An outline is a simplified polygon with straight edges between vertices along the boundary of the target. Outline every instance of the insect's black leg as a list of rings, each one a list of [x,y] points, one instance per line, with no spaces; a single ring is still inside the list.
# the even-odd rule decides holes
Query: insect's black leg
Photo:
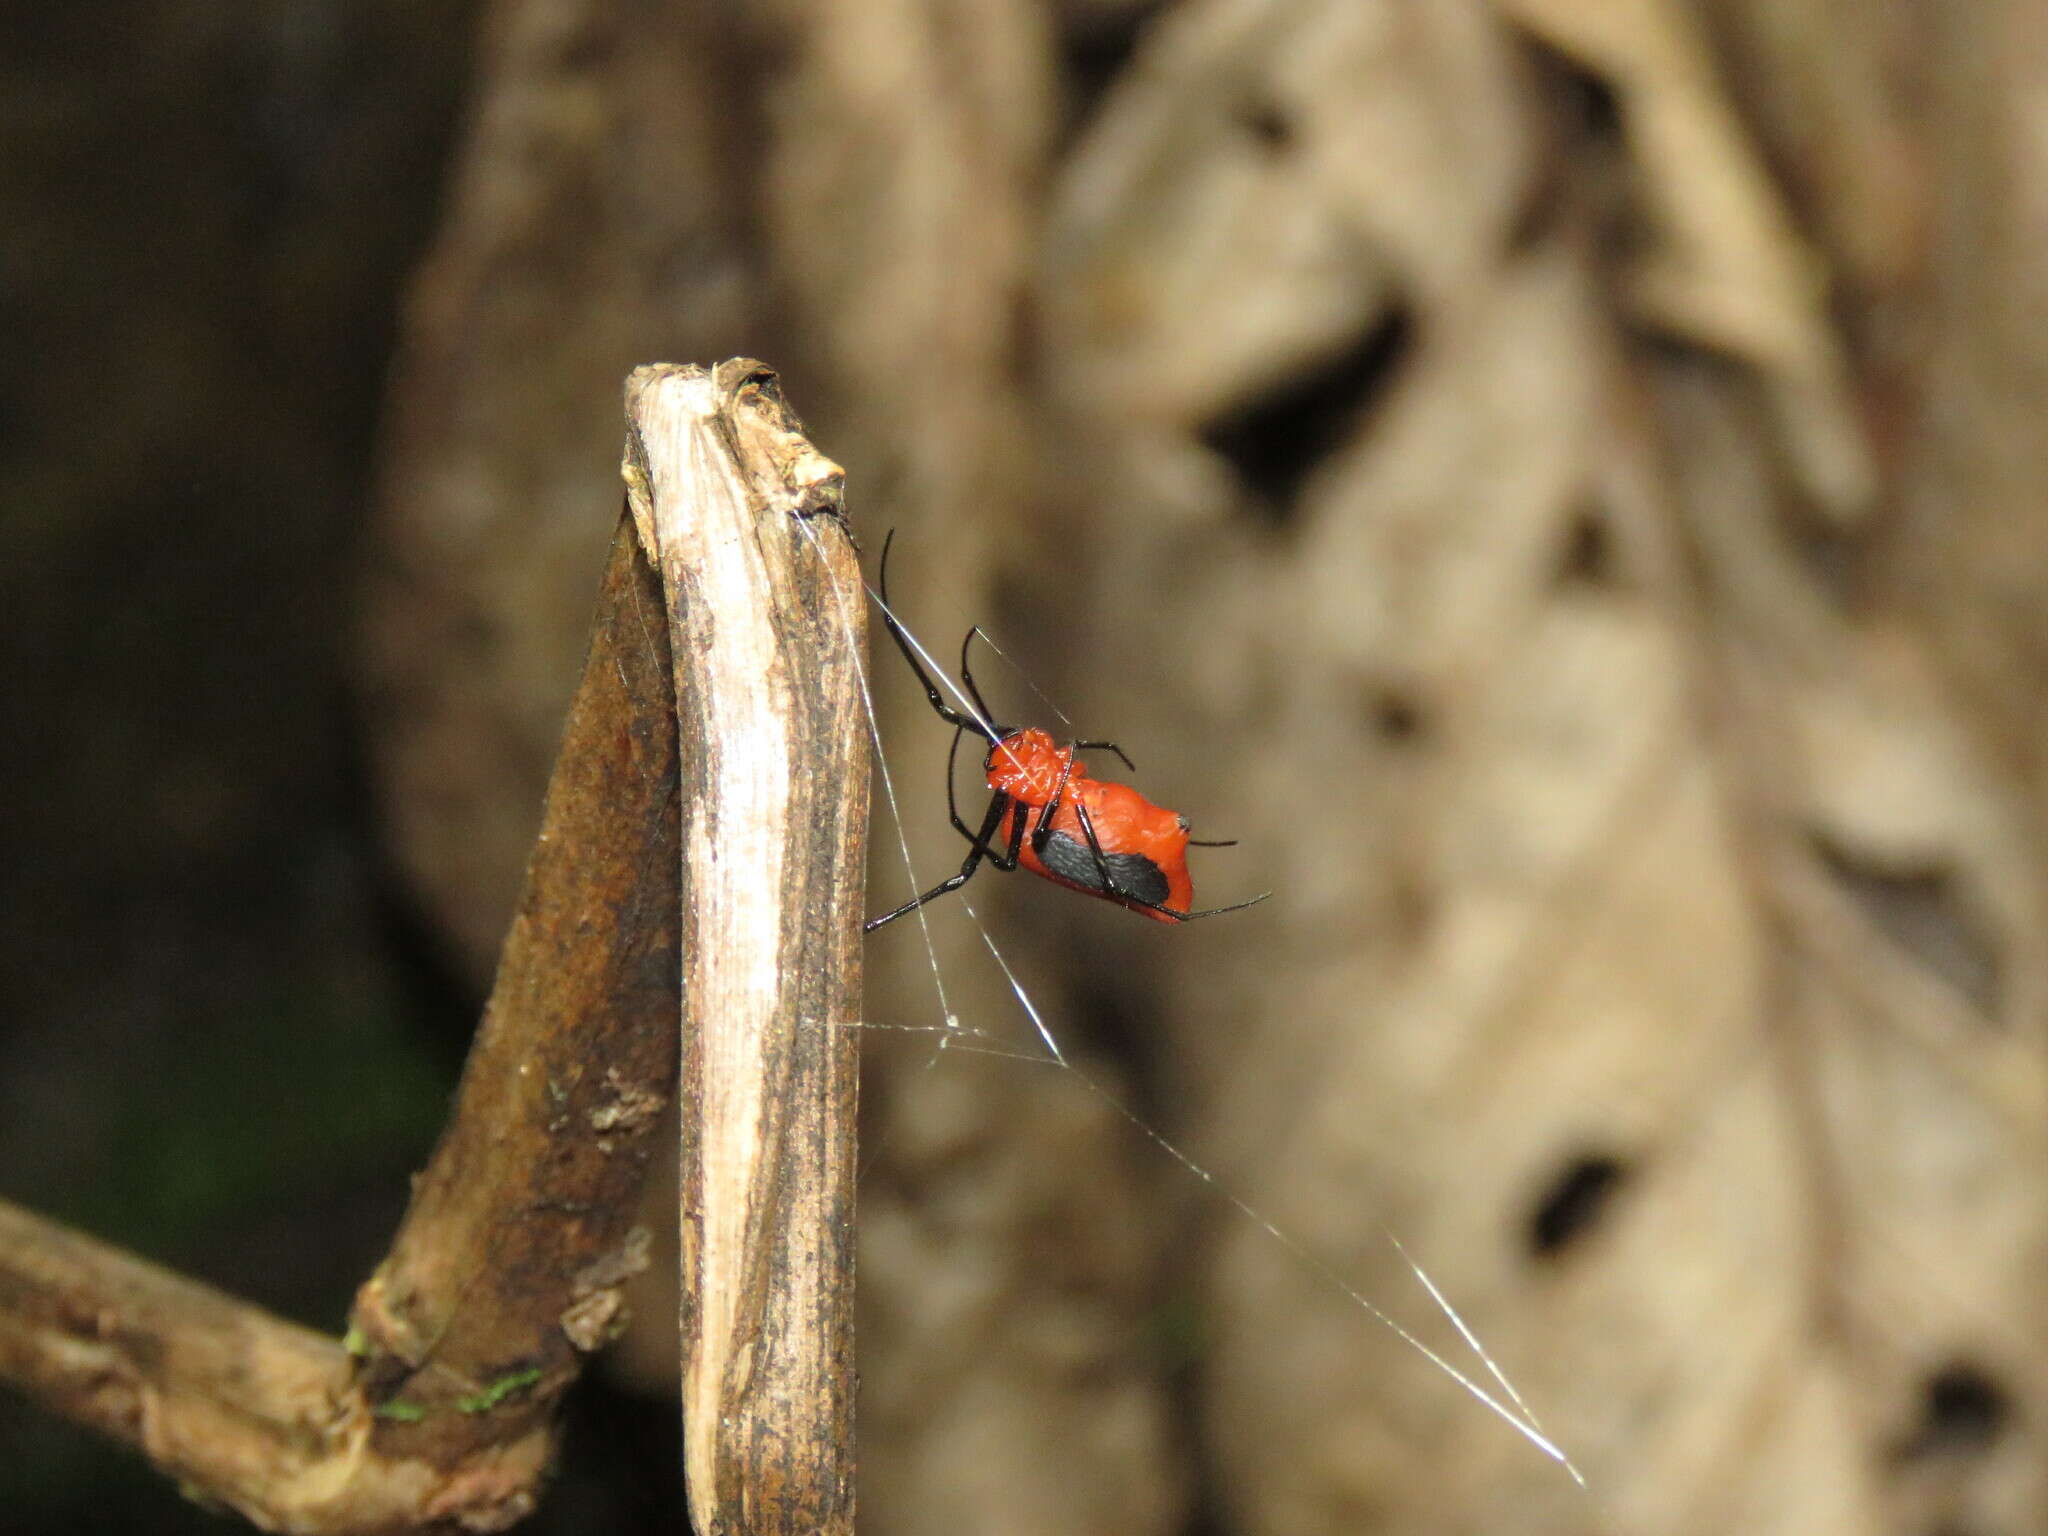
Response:
[[[1106,858],[1085,806],[1077,802],[1076,813],[1097,868],[1103,890],[1127,905],[1163,914],[1179,921],[1185,921],[1213,916],[1244,909],[1270,898],[1270,891],[1241,902],[1218,908],[1182,912],[1124,891],[1115,886],[1106,863]]]
[[[1004,858],[998,858],[991,854],[991,861],[995,866],[1006,871],[1013,871],[1018,867],[1025,833],[1026,817],[1022,803],[1014,802],[1016,809],[1007,843],[1007,852]]]
[[[1054,788],[1053,792],[1041,808],[1032,828],[1032,844],[1034,852],[1041,852],[1052,833],[1052,822],[1061,804],[1073,770],[1073,754],[1069,752],[1061,775]]]
[[[964,733],[957,728],[948,763],[949,815],[955,829],[990,860],[996,868],[1009,872],[1017,868],[1018,848],[1021,843],[1021,816],[1014,836],[1010,836],[1007,854],[1000,850],[990,838],[989,828],[986,822],[980,834],[970,830],[958,814],[953,791],[953,781],[958,745]],[[1007,800],[1009,796],[997,791],[998,800]]]
[[[980,833],[972,839],[972,846],[958,873],[927,892],[917,896],[896,909],[866,922],[863,930],[869,933],[943,895],[960,888],[970,879],[986,855],[1000,868],[1015,869],[1015,852],[1013,846],[1010,864],[1004,865],[1000,857],[993,854],[990,844],[1011,798],[999,791],[993,796]]]
[[[878,573],[881,617],[892,638],[924,690],[931,706],[946,722],[995,742],[1006,732],[965,715],[948,705],[936,684],[921,662],[905,631],[895,617],[888,597],[887,566],[894,529],[886,536]],[[988,712],[975,694],[976,706],[986,721]]]
[[[1077,801],[1075,809],[1088,848],[1094,861],[1101,889],[1106,893],[1125,900],[1132,899],[1116,887],[1102,848],[1085,805]]]
[[[949,750],[947,776],[949,818],[953,827],[971,842],[975,841],[975,835],[967,826],[958,813],[955,783],[958,746],[964,733],[964,728],[956,727],[955,735]]]
[[[1244,901],[1221,907],[1183,912],[1121,892],[1117,893],[1117,899],[1130,906],[1161,913],[1179,921],[1186,921],[1219,915],[1244,909],[1258,904],[1268,899],[1273,893],[1269,891]]]
[[[993,716],[976,683],[969,664],[969,653],[972,641],[978,634],[986,641],[986,636],[977,624],[968,631],[962,642],[960,658],[960,670],[964,690],[984,719],[993,721]]]
[[[1136,772],[1135,765],[1121,747],[1113,741],[1101,740],[1086,740],[1073,743],[1075,750],[1106,750],[1116,755],[1128,770]]]

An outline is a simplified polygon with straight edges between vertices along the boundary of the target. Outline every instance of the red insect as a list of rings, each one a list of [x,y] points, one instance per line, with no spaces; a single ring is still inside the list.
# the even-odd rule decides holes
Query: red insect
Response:
[[[948,706],[888,604],[886,572],[893,530],[885,541],[879,580],[882,618],[937,714],[956,729],[948,760],[948,817],[971,846],[958,874],[865,925],[870,932],[967,883],[985,859],[1000,871],[1023,869],[1081,893],[1112,901],[1157,921],[1175,923],[1242,909],[1265,899],[1269,893],[1226,907],[1195,911],[1185,852],[1190,846],[1231,847],[1234,843],[1191,840],[1187,818],[1154,804],[1128,785],[1093,778],[1075,754],[1081,750],[1107,750],[1134,771],[1130,758],[1112,741],[1084,740],[1062,747],[1044,729],[995,725],[969,668],[969,649],[980,628],[971,628],[962,641],[960,671],[972,714]],[[952,787],[960,738],[970,730],[990,743],[983,767],[992,797],[978,832],[960,818]]]

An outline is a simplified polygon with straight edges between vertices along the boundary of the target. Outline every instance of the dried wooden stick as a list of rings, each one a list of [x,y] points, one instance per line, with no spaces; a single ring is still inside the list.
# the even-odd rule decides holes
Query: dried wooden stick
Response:
[[[658,581],[623,519],[603,584],[592,650],[570,713],[527,878],[446,1131],[421,1176],[390,1253],[358,1295],[350,1329],[385,1456],[471,1472],[462,1485],[474,1519],[491,1496],[503,1496],[507,1516],[528,1505],[551,1446],[553,1402],[615,1325],[620,1290],[640,1251],[628,1229],[676,1073],[676,739],[668,642]],[[493,1475],[475,1475],[487,1453]]]
[[[386,1259],[360,1293],[341,1345],[21,1210],[0,1203],[0,1375],[62,1413],[137,1447],[197,1496],[232,1506],[261,1527],[313,1536],[449,1528],[502,1530],[531,1510],[552,1446],[552,1405],[620,1318],[620,1292],[644,1246],[628,1224],[678,1068],[678,1011],[683,1019],[686,1416],[692,1513],[702,1533],[851,1533],[851,1303],[853,1116],[858,1008],[866,772],[857,669],[864,631],[857,560],[836,515],[840,472],[810,448],[761,365],[735,361],[715,369],[643,368],[629,381],[629,524],[615,541],[583,682],[572,706],[526,884],[451,1118]]]
[[[691,1518],[700,1536],[851,1536],[853,1175],[867,767],[859,688],[865,617],[857,558],[838,516],[842,472],[809,445],[764,366],[740,359],[711,368],[638,369],[627,384],[629,501],[643,545],[662,573],[674,648],[678,720],[689,763],[682,804],[683,1024],[681,1196],[685,1457]]]
[[[666,630],[657,583],[624,524],[605,577],[585,676],[572,706],[521,902],[454,1112],[390,1254],[360,1295],[349,1339],[340,1344],[31,1214],[0,1206],[0,1375],[55,1411],[135,1446],[195,1496],[235,1508],[262,1528],[313,1535],[414,1530],[434,1520],[473,1530],[503,1529],[531,1509],[550,1450],[550,1407],[587,1353],[607,1337],[638,1248],[627,1228],[676,1069],[675,727]]]
[[[341,1501],[351,1522],[373,1513],[357,1477],[373,1421],[359,1403],[350,1408],[350,1360],[337,1342],[24,1210],[0,1202],[0,1376],[51,1410],[139,1450],[179,1482],[273,1530],[375,1529],[373,1523],[335,1525],[327,1516]]]

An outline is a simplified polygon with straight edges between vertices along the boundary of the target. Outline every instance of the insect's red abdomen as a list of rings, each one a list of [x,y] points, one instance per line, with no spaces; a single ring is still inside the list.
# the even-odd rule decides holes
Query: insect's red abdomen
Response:
[[[1021,866],[1052,882],[1117,903],[1160,922],[1175,922],[1193,906],[1192,887],[1186,863],[1188,829],[1179,814],[1156,805],[1128,785],[1097,780],[1044,730],[1030,728],[1013,733],[990,750],[985,770],[991,789],[1010,796],[1015,803],[1005,821],[1005,837],[1012,835],[1020,818],[1026,826],[1018,857]],[[1087,846],[1090,827],[1107,861],[1148,863],[1165,886],[1153,906],[1120,901],[1114,892],[1102,889]],[[1066,840],[1064,867],[1081,878],[1048,867],[1030,841],[1037,814],[1057,794],[1061,800],[1050,826],[1053,837]],[[1133,890],[1137,884],[1119,880],[1122,889]],[[1082,825],[1081,810],[1086,811],[1088,827]]]

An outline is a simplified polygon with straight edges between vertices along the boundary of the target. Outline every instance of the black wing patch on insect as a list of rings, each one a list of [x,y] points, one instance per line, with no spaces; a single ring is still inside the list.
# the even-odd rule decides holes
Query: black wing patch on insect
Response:
[[[1095,856],[1085,843],[1061,831],[1053,831],[1037,849],[1039,859],[1049,871],[1076,886],[1116,896],[1128,896],[1155,906],[1164,905],[1169,894],[1168,880],[1158,865],[1141,854],[1104,852],[1099,867]],[[1106,892],[1101,875],[1106,867],[1111,884]]]

